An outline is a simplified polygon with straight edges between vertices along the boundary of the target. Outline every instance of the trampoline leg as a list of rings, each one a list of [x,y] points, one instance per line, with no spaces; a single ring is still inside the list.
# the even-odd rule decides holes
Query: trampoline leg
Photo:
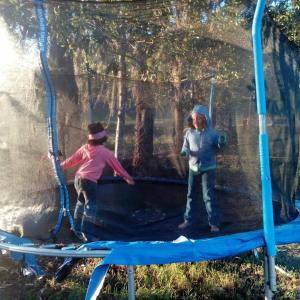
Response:
[[[135,298],[135,289],[134,272],[134,267],[132,266],[128,266],[128,299],[130,300],[134,300]]]
[[[268,256],[265,250],[264,261],[264,270],[265,290],[265,300],[270,300],[272,299],[274,294],[276,291],[276,282],[275,263],[275,258],[272,256]]]

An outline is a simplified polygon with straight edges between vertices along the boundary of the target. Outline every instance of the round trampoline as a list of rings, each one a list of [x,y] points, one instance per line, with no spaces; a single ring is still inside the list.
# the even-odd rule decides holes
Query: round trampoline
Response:
[[[165,83],[161,78],[142,80],[143,72],[137,72],[139,65],[127,57],[129,50],[112,55],[101,51],[110,40],[106,35],[110,27],[104,24],[116,18],[120,25],[124,21],[129,31],[147,19],[152,28],[138,33],[154,45],[159,44],[161,30],[167,26],[162,22],[155,23],[156,18],[153,14],[136,16],[127,20],[118,9],[118,4],[90,4],[46,2],[44,7],[48,12],[47,25],[50,32],[48,41],[43,35],[42,11],[35,13],[34,4],[24,1],[21,8],[39,22],[31,24],[35,28],[30,36],[24,37],[27,42],[20,49],[17,42],[24,38],[4,25],[15,21],[10,18],[11,5],[3,9],[2,34],[6,39],[6,46],[16,50],[13,62],[2,60],[6,67],[2,72],[6,75],[1,94],[2,111],[1,148],[1,229],[18,232],[23,236],[45,240],[49,234],[62,220],[56,221],[58,212],[72,218],[72,212],[67,206],[69,201],[64,182],[72,182],[74,173],[70,171],[62,175],[55,152],[59,150],[65,158],[86,142],[86,127],[89,122],[100,121],[107,125],[109,137],[107,147],[115,151],[123,165],[131,174],[139,179],[133,188],[118,180],[99,180],[99,195],[97,211],[99,231],[96,235],[102,240],[171,240],[178,236],[177,226],[182,220],[186,201],[188,160],[179,156],[188,123],[187,119],[194,105],[201,104],[209,107],[213,127],[227,135],[228,142],[225,148],[217,152],[216,191],[221,214],[222,234],[258,228],[262,225],[258,141],[258,121],[256,116],[251,45],[248,29],[242,24],[236,27],[245,38],[238,44],[236,35],[231,35],[230,28],[222,40],[218,31],[205,35],[203,29],[207,26],[205,22],[197,22],[195,26],[202,35],[198,37],[186,31],[185,36],[196,59],[160,57],[160,66],[149,65],[147,69],[157,76],[169,59],[168,68],[163,71],[171,76]],[[275,37],[266,47],[266,82],[268,98],[268,128],[270,132],[270,157],[273,191],[273,204],[276,224],[288,222],[296,216],[294,201],[298,152],[296,95],[290,92],[295,75],[293,65],[280,66],[276,61],[281,59],[281,51],[276,56],[268,55],[269,49],[275,51],[278,43]],[[90,28],[92,34],[80,33],[77,40],[67,43],[68,33],[78,18],[82,23],[82,29],[92,23],[95,27]],[[190,233],[192,238],[208,235],[205,207],[199,207],[199,231]],[[78,47],[77,59],[82,60],[88,48],[93,52],[85,65],[76,65],[73,55],[66,50],[72,45]],[[57,5],[70,27],[64,31],[54,26],[58,21],[54,12]],[[46,90],[38,70],[36,33],[39,37],[43,75],[46,80]],[[140,57],[150,60],[151,55],[136,41]],[[195,68],[194,63],[202,64],[209,58],[200,51],[205,50],[211,58],[209,67]],[[123,54],[126,61],[118,61],[119,75],[113,76],[112,64],[117,62]],[[72,210],[76,196],[72,184],[68,184]],[[103,35],[103,43],[95,49],[96,34]],[[215,67],[220,63],[227,64],[231,61],[230,70]],[[195,16],[199,20],[202,13],[210,12],[203,6]],[[285,56],[293,57],[293,50],[286,45]],[[55,30],[65,42],[59,48]],[[182,80],[178,85],[174,74],[175,70]],[[122,75],[121,65],[127,65],[127,73]],[[29,25],[33,18],[23,19],[24,25]],[[90,38],[89,44],[83,46],[80,41]],[[130,10],[139,4],[130,3],[126,9]],[[84,20],[81,14],[81,7],[86,10]],[[237,78],[226,78],[235,71]],[[286,82],[283,86],[278,84],[284,77]],[[170,33],[166,37],[171,41],[174,33]],[[53,167],[57,170],[57,176],[53,176]],[[127,36],[129,46],[133,37]],[[95,16],[95,10],[99,13],[99,21]],[[123,37],[120,30],[117,41]],[[108,169],[104,175],[113,175]],[[236,55],[243,59],[234,61]],[[74,14],[67,14],[72,7]],[[169,8],[162,6],[162,11]]]
[[[140,1],[122,2],[80,1],[22,0],[17,4],[1,4],[0,35],[2,42],[0,57],[0,107],[0,230],[9,237],[14,236],[44,247],[54,242],[63,246],[78,242],[72,231],[74,227],[73,214],[77,196],[73,184],[76,168],[63,172],[59,164],[87,142],[87,124],[100,121],[105,126],[108,137],[105,147],[113,151],[123,166],[135,179],[135,185],[129,186],[108,167],[99,179],[93,236],[107,248],[107,241],[129,242],[172,242],[182,235],[192,241],[255,230],[263,228],[262,198],[268,197],[261,180],[260,161],[269,153],[270,177],[266,176],[262,179],[270,182],[274,219],[275,225],[288,223],[297,217],[295,201],[298,195],[299,159],[299,58],[295,49],[270,22],[265,23],[264,42],[266,112],[257,104],[256,85],[250,27],[254,12],[246,0],[238,5],[224,3],[216,6],[204,1],[153,1],[153,3]],[[191,129],[190,116],[195,105],[203,105],[209,109],[209,125],[228,139],[226,147],[216,150],[215,183],[214,189],[220,213],[220,232],[211,234],[204,202],[200,201],[196,212],[198,223],[191,229],[180,229],[187,203],[189,158],[180,156],[186,133]],[[265,142],[270,151],[261,152]],[[201,185],[196,192],[201,199]]]

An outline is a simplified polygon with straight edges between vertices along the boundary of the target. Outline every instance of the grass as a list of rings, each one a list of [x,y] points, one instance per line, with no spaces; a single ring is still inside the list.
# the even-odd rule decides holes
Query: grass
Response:
[[[263,256],[261,252],[258,259],[251,252],[243,255],[222,260],[205,262],[162,265],[140,266],[135,268],[136,298],[140,300],[181,299],[264,299],[263,266]],[[1,299],[10,300],[17,299],[36,300],[40,299],[55,300],[79,300],[84,299],[90,275],[94,267],[99,263],[99,259],[90,259],[82,260],[62,284],[58,284],[53,279],[53,272],[61,261],[58,259],[44,258],[41,262],[48,271],[47,277],[40,281],[34,281],[20,277],[16,280],[16,272],[11,271],[18,266],[12,264],[0,270],[0,296],[5,282],[8,294]],[[275,264],[285,270],[286,275],[277,272],[278,292],[273,299],[300,299],[300,245],[280,246]],[[127,299],[127,269],[123,266],[111,266],[107,276],[99,299],[121,299]],[[19,298],[16,293],[22,290],[23,295]],[[9,268],[12,276],[5,274]],[[9,282],[15,284],[9,286]]]

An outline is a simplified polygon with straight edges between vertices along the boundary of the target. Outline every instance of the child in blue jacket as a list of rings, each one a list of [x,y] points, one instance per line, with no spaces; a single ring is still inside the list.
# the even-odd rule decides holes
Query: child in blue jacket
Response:
[[[197,215],[199,214],[200,206],[200,199],[198,190],[199,184],[202,189],[202,195],[208,217],[208,222],[212,232],[218,232],[220,223],[219,216],[219,212],[214,190],[215,182],[216,156],[216,151],[225,145],[226,139],[224,135],[220,135],[217,131],[212,128],[210,123],[208,110],[205,106],[197,105],[193,108],[191,116],[193,128],[187,129],[184,139],[181,155],[189,157],[189,165],[188,188],[186,208],[184,215],[184,222],[177,227],[180,229],[185,229],[197,225]]]

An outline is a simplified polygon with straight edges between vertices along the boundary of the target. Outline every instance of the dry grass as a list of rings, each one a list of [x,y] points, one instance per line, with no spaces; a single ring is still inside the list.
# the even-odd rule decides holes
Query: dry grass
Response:
[[[136,268],[135,276],[136,292],[137,299],[238,299],[264,299],[262,253],[257,259],[251,252],[241,256],[215,261],[196,263],[142,266]],[[0,298],[7,300],[24,299],[28,300],[49,299],[53,300],[84,299],[90,275],[94,267],[100,262],[96,259],[90,259],[82,260],[62,284],[58,284],[53,279],[53,273],[61,260],[55,259],[44,259],[40,261],[47,270],[47,275],[42,281],[36,281],[21,276],[18,271],[19,265],[12,263],[2,257],[0,272]],[[280,246],[276,262],[278,266],[285,270],[285,274],[277,272],[278,291],[274,299],[300,299],[300,245]],[[127,271],[125,267],[119,266],[111,266],[99,299],[127,299]]]

